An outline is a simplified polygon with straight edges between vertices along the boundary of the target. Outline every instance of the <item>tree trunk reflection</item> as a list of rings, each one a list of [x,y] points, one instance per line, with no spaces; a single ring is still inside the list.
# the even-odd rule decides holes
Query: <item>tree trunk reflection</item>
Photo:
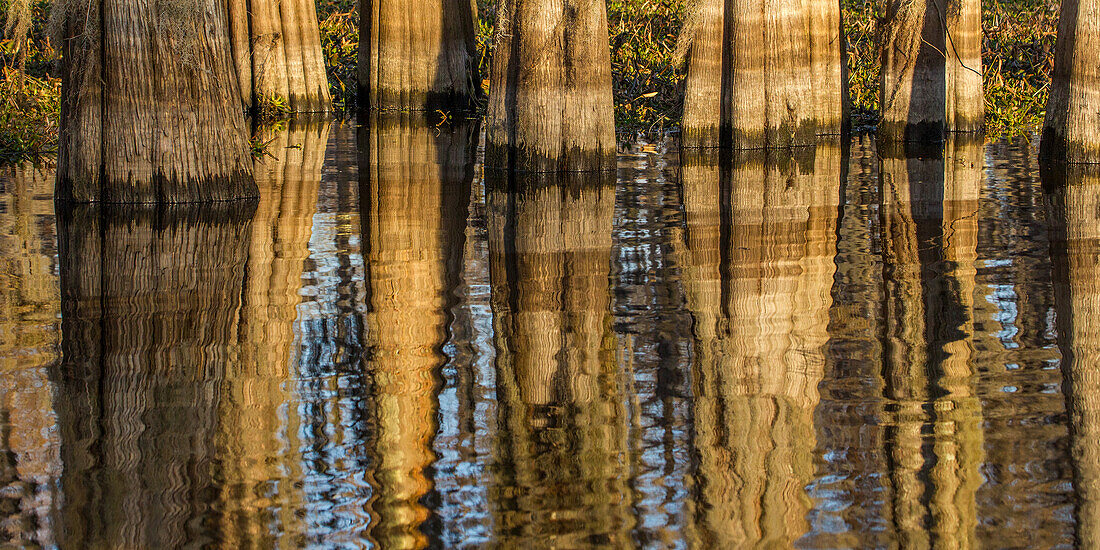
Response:
[[[57,405],[64,469],[60,482],[66,500],[60,516],[61,546],[146,547],[174,547],[201,539],[195,519],[206,511],[216,484],[213,474],[220,390],[226,376],[225,367],[237,354],[236,339],[253,203],[223,203],[199,207],[147,209],[83,206],[60,212],[59,247],[62,297],[63,362],[58,373],[59,392],[67,397]]]
[[[461,263],[478,128],[476,124],[461,123],[436,127],[418,114],[372,115],[369,125],[360,130],[360,202],[364,253],[368,275],[368,343],[371,347],[369,370],[377,437],[374,442],[375,464],[372,483],[378,493],[372,503],[372,538],[384,548],[425,548],[431,544],[422,527],[430,512],[422,501],[432,488],[429,469],[435,458],[431,445],[437,430],[439,371],[446,359],[442,349],[447,339]]]
[[[623,387],[614,347],[610,310],[611,223],[614,206],[613,174],[527,174],[494,172],[487,174],[490,272],[496,351],[498,435],[495,450],[498,471],[491,494],[497,541],[506,546],[543,545],[574,547],[583,543],[625,545],[632,520],[626,484],[626,424]]]
[[[983,459],[983,435],[981,425],[981,405],[975,394],[976,373],[973,360],[974,316],[978,201],[982,179],[983,141],[959,136],[950,138],[942,151],[883,151],[881,192],[883,224],[884,313],[886,332],[883,372],[885,438],[892,496],[890,512],[902,546],[972,547],[976,542],[977,515],[975,497],[981,478],[978,468]]]
[[[1100,167],[1081,165],[1044,168],[1043,182],[1048,191],[1047,202],[1049,223],[1053,226],[1052,249],[1058,341],[1062,354],[1063,388],[1069,413],[1076,497],[1076,542],[1083,547],[1094,547],[1100,544],[1100,419],[1100,372],[1097,359],[1100,355],[1100,287],[1096,282],[1100,276],[1100,193]]]
[[[827,143],[793,153],[753,151],[719,161],[716,151],[684,154],[683,187],[686,221],[683,278],[688,305],[694,318],[695,359],[692,366],[696,465],[691,542],[702,547],[789,546],[809,529],[805,517],[811,505],[803,487],[813,478],[812,454],[815,444],[813,413],[818,401],[817,385],[822,378],[836,246],[835,236],[842,157],[839,144]]]

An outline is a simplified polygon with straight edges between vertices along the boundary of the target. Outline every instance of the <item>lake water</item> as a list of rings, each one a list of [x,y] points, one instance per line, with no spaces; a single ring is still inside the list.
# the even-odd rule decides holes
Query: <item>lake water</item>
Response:
[[[271,138],[270,156],[257,164],[259,202],[153,209],[83,206],[54,210],[50,169],[0,168],[0,538],[19,546],[106,547],[640,547],[1090,547],[1100,541],[1100,170],[1039,171],[1034,141],[950,141],[943,150],[881,153],[867,137],[787,154],[680,153],[672,143],[625,147],[617,175],[511,176],[481,169],[476,125],[433,127],[389,120],[368,126],[294,122]]]

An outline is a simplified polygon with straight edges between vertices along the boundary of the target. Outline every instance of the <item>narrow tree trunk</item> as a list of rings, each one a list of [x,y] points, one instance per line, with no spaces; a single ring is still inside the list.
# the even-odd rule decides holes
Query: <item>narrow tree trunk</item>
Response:
[[[284,102],[293,113],[326,112],[331,109],[331,99],[321,44],[315,4],[313,0],[228,0],[228,26],[236,72],[240,85],[241,99],[247,108],[260,109],[274,101]]]
[[[607,24],[604,0],[504,0],[498,8],[496,43],[490,80],[486,158],[486,166],[526,171],[589,171],[614,169],[616,148]]]
[[[1100,75],[1100,0],[1064,0],[1062,4],[1055,55],[1055,63],[1042,138],[1040,156],[1051,159],[1058,159],[1073,163],[1100,163]]]
[[[255,203],[238,202],[229,204],[163,208],[121,209],[82,205],[61,212],[58,231],[62,313],[62,362],[55,375],[61,399],[57,413],[64,470],[59,483],[64,503],[57,522],[61,547],[116,548],[177,548],[196,541],[195,529],[213,521],[208,497],[217,492],[214,443],[217,422],[218,392],[226,364],[236,355],[235,346],[249,225]]]
[[[480,91],[475,40],[476,4],[470,0],[371,0],[364,3],[360,16],[359,75],[361,106],[374,110],[473,110]]]
[[[846,41],[843,35],[839,0],[778,0],[774,4],[757,0],[701,0],[690,15],[680,48],[689,48],[682,131],[683,147],[750,149],[810,145],[816,135],[839,134],[847,121],[847,103],[845,55]]]
[[[803,488],[813,477],[812,457],[815,448],[814,411],[818,402],[818,385],[823,377],[835,265],[838,192],[843,160],[839,143],[828,143],[791,153],[754,151],[720,161],[718,151],[695,151],[685,156],[683,186],[686,230],[682,248],[684,290],[692,317],[696,357],[692,365],[694,450],[699,459],[694,481],[698,499],[693,501],[688,537],[692,547],[711,548],[789,547],[810,529],[805,517],[812,505]]]
[[[981,55],[981,0],[889,0],[880,32],[882,39],[880,95],[882,118],[877,134],[886,141],[943,141],[946,132],[980,132],[984,125],[984,102]]]
[[[360,200],[363,245],[368,287],[368,342],[372,351],[369,370],[375,426],[375,465],[371,474],[374,486],[372,537],[384,548],[434,548],[421,529],[431,513],[422,501],[433,487],[430,468],[436,458],[431,446],[438,429],[438,386],[434,383],[446,358],[442,351],[447,339],[461,268],[478,133],[476,124],[465,123],[435,127],[419,114],[375,115],[361,131],[361,173]]]
[[[64,17],[64,43],[61,67],[63,81],[57,195],[61,200],[84,202],[164,203],[238,199],[257,195],[252,178],[247,129],[237,96],[222,2],[199,0],[161,5],[148,0],[100,0],[78,6],[70,3]]]

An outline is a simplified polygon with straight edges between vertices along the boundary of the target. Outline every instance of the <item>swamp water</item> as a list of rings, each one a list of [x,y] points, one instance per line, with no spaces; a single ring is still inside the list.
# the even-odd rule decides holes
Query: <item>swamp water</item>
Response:
[[[783,155],[722,155],[637,146],[621,156],[617,176],[505,177],[477,165],[477,127],[433,128],[386,122],[369,127],[293,123],[269,144],[272,155],[257,165],[258,203],[156,209],[80,206],[54,211],[50,170],[0,168],[0,538],[12,544],[72,547],[581,547],[1068,547],[1100,544],[1100,175],[1039,171],[1033,142],[949,142],[942,153],[880,154],[866,137]]]

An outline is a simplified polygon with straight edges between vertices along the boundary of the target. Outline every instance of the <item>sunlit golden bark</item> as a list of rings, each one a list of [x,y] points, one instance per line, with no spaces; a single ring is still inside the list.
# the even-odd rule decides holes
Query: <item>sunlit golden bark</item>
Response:
[[[683,118],[683,145],[689,147],[749,149],[811,144],[817,135],[840,133],[847,117],[846,44],[841,23],[840,3],[836,0],[780,0],[773,2],[754,0],[699,0],[691,3],[680,49],[685,49],[688,62]]]
[[[542,172],[614,170],[616,149],[607,20],[604,0],[503,0],[498,7],[487,121],[485,164],[490,167]]]
[[[53,172],[32,168],[2,167],[0,173],[0,247],[0,421],[5,427],[0,441],[0,509],[5,510],[3,536],[10,545],[24,547],[51,547],[57,543],[49,520],[50,509],[58,505],[59,499],[52,487],[61,470],[56,424],[54,386],[47,371],[57,359],[57,318],[60,311],[53,253]]]
[[[237,332],[240,356],[227,367],[219,396],[217,448],[221,483],[221,536],[229,547],[269,547],[275,545],[279,534],[300,532],[302,519],[294,513],[302,498],[300,486],[294,481],[302,474],[299,433],[302,428],[293,390],[295,375],[295,322],[317,200],[330,123],[326,121],[291,120],[285,130],[260,136],[274,156],[256,160],[255,173],[261,196],[253,221],[248,250],[248,263]]]
[[[692,367],[694,450],[698,458],[689,538],[694,546],[719,548],[789,546],[810,528],[805,517],[811,506],[803,487],[812,480],[815,439],[813,415],[818,399],[817,387],[822,376],[834,271],[835,237],[842,160],[839,144],[824,143],[796,154],[752,152],[719,161],[715,152],[685,155],[682,171],[686,222],[682,275],[689,308],[693,317],[695,356]]]
[[[917,151],[885,150],[882,162],[883,240],[887,350],[885,356],[883,392],[888,403],[886,447],[894,467],[890,473],[892,489],[890,512],[902,546],[935,544],[950,548],[969,548],[976,544],[977,515],[975,497],[982,480],[978,470],[983,458],[980,402],[975,394],[974,319],[978,200],[981,187],[983,143],[980,139],[952,137],[942,150]]]
[[[463,110],[475,108],[481,85],[478,73],[478,55],[475,42],[477,23],[477,4],[469,0],[372,0],[364,2],[360,20],[359,61],[360,105],[373,110]]]
[[[612,174],[531,175],[496,173],[488,174],[490,272],[496,353],[498,434],[494,452],[497,467],[490,495],[496,539],[506,546],[550,546],[575,547],[593,539],[614,547],[628,546],[632,515],[627,484],[625,395],[614,347],[610,310],[611,224],[615,200]]]
[[[947,132],[980,132],[984,124],[984,98],[982,78],[981,39],[981,0],[889,0],[886,5],[886,15],[880,22],[881,52],[880,101],[882,117],[877,136],[888,141],[941,141]]]
[[[373,483],[378,493],[372,504],[372,538],[385,548],[425,548],[431,543],[420,530],[430,511],[420,500],[433,488],[428,470],[436,457],[431,447],[437,428],[439,370],[446,359],[442,349],[447,339],[461,262],[477,132],[477,125],[461,124],[436,127],[414,114],[388,116],[372,115],[369,126],[360,131],[361,170],[360,205],[363,227],[362,238],[369,283],[368,343],[373,351],[367,366],[373,385],[371,390],[375,427]]]
[[[1100,171],[1094,166],[1072,166],[1043,170],[1043,184],[1050,191],[1047,197],[1048,219],[1053,228],[1052,252],[1059,347],[1062,353],[1063,389],[1069,414],[1076,498],[1075,525],[1077,542],[1082,548],[1096,547],[1100,542],[1100,369],[1098,363],[1100,356],[1100,275]]]
[[[63,200],[79,202],[142,203],[171,203],[236,199],[257,196],[252,176],[247,127],[241,107],[227,30],[225,4],[215,0],[175,1],[67,0],[54,7],[60,12],[62,99],[56,195]]]
[[[1061,5],[1054,69],[1044,123],[1041,156],[1076,163],[1100,163],[1100,88],[1097,84],[1100,79],[1100,0],[1064,0]]]
[[[253,203],[225,203],[198,207],[150,209],[82,207],[62,211],[58,229],[62,306],[63,361],[56,376],[60,394],[67,396],[56,405],[64,466],[60,484],[65,503],[57,519],[61,547],[165,548],[201,540],[201,529],[209,523],[209,501],[215,490],[214,466],[219,387],[224,379],[225,365],[237,358],[236,335]]]
[[[265,102],[282,101],[293,113],[328,112],[332,105],[321,43],[317,12],[314,0],[228,0],[226,4],[229,35],[234,65],[242,101],[246,108],[261,108]]]

